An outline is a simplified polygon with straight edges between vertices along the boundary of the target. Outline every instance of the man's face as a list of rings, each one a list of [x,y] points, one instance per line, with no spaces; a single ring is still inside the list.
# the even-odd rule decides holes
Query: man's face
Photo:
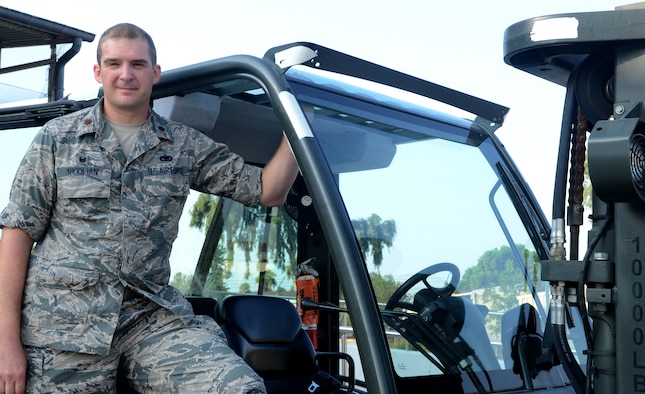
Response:
[[[142,121],[147,115],[152,87],[160,79],[160,66],[151,64],[147,42],[139,39],[116,38],[106,40],[102,45],[102,57],[99,64],[94,66],[95,79],[104,86],[104,110],[107,117],[118,122],[123,117],[143,117]]]

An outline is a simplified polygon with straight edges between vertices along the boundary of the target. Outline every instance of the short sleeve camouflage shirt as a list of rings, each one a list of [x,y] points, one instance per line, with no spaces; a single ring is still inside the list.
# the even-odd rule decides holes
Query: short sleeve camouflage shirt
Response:
[[[117,322],[124,291],[126,286],[186,319],[193,318],[192,309],[176,290],[168,285],[170,276],[169,253],[178,231],[178,222],[190,189],[228,197],[248,205],[258,205],[261,191],[261,169],[245,164],[241,157],[229,151],[227,147],[184,125],[169,121],[151,112],[129,156],[125,155],[104,119],[100,100],[94,107],[52,120],[39,131],[20,166],[11,189],[10,202],[0,216],[0,226],[22,228],[37,242],[31,256],[24,295],[22,333],[24,345],[52,347],[56,349],[101,354],[108,353]]]

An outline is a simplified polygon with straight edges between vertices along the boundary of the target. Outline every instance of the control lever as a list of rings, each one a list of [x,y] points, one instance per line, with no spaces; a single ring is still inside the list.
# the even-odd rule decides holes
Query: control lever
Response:
[[[323,310],[330,311],[348,313],[347,309],[338,306],[328,302],[318,302],[306,297],[301,299],[300,304],[301,308],[305,311],[314,310]]]

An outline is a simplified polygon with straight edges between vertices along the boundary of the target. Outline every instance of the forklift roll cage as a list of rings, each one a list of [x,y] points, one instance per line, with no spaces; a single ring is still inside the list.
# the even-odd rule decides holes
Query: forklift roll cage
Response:
[[[612,303],[620,292],[615,283],[639,283],[626,269],[618,269],[618,259],[636,260],[638,256],[623,250],[619,240],[639,229],[641,184],[624,174],[617,178],[628,185],[611,185],[611,162],[628,160],[620,156],[634,146],[632,134],[642,135],[642,81],[632,67],[634,58],[641,65],[641,48],[645,45],[644,10],[621,10],[603,13],[585,13],[536,18],[515,24],[507,30],[504,45],[505,61],[512,66],[568,88],[556,183],[553,231],[531,191],[495,133],[503,124],[508,108],[313,43],[297,42],[270,49],[262,58],[245,55],[229,56],[164,72],[152,92],[153,108],[165,116],[185,123],[226,144],[252,164],[264,166],[285,134],[301,168],[301,186],[312,200],[314,228],[298,229],[298,261],[320,256],[320,311],[326,307],[337,311],[342,291],[358,348],[364,381],[357,385],[372,393],[388,394],[430,387],[457,392],[496,392],[513,389],[517,392],[580,391],[584,380],[569,349],[558,348],[550,328],[561,316],[546,316],[526,267],[522,273],[533,305],[521,304],[511,317],[515,336],[529,342],[538,341],[541,349],[528,357],[515,348],[513,374],[520,376],[515,383],[498,383],[511,373],[510,365],[502,366],[499,373],[487,371],[461,332],[453,333],[435,319],[437,309],[447,321],[456,318],[446,311],[455,299],[462,309],[482,307],[466,297],[450,297],[457,284],[434,294],[447,304],[420,307],[402,294],[384,309],[378,303],[366,261],[367,250],[362,249],[344,197],[339,190],[339,173],[388,166],[400,144],[413,139],[441,140],[442,127],[455,134],[445,140],[480,149],[496,180],[489,192],[490,206],[517,264],[521,251],[493,200],[498,190],[504,191],[524,230],[536,259],[542,261],[542,280],[551,281],[550,293],[561,294],[561,282],[575,288],[576,274],[589,260],[563,265],[564,256],[553,256],[559,250],[565,213],[564,195],[571,129],[578,104],[584,108],[596,131],[590,142],[591,176],[601,198],[594,201],[595,220],[606,220],[614,204],[615,238],[599,241],[610,257],[589,267],[585,281],[604,285],[590,292],[594,302],[608,294]],[[52,45],[51,59],[0,69],[3,74],[46,63],[51,69],[46,103],[0,108],[0,130],[41,126],[51,119],[94,105],[99,100],[63,100],[62,81],[64,67],[83,41],[93,41],[94,35],[0,7],[0,50],[23,45]],[[312,126],[316,103],[334,99],[355,103],[356,113],[342,113],[341,105],[322,108],[348,124],[354,121],[378,135],[374,141],[358,141],[369,146],[386,134],[392,146],[378,146],[382,155],[367,163],[342,163],[339,171],[334,155],[324,145],[323,134]],[[443,359],[432,361],[441,372],[407,379],[395,368],[384,324],[408,330],[410,321],[422,328],[418,335],[445,336],[440,342],[459,346],[459,351],[446,353],[445,358],[460,356],[453,367],[442,365]],[[424,135],[413,127],[403,130],[378,129],[387,125],[360,114],[375,113],[373,108],[402,115],[409,124],[427,122],[439,125],[437,135]],[[340,326],[336,315],[320,313],[321,351],[338,352]],[[536,39],[536,25],[559,20],[572,25],[566,35]],[[432,100],[475,115],[472,121],[428,109]],[[624,364],[633,359],[614,356],[622,366],[617,373],[636,379],[636,367]],[[638,299],[616,307],[616,315],[631,313]],[[57,60],[55,46],[62,43],[73,44],[72,49]],[[597,382],[604,388],[626,383],[603,376]],[[403,284],[410,287],[432,270],[429,266]],[[339,367],[332,361],[320,361],[325,370],[337,375]],[[616,327],[628,332],[637,328],[633,321],[625,326],[616,318]],[[432,353],[432,345],[413,343],[420,353]],[[624,343],[626,334],[614,343],[613,352],[634,343]],[[606,140],[600,128],[627,141]],[[200,112],[202,98],[215,105]],[[546,324],[543,338],[534,319]],[[606,349],[609,337],[595,338]],[[322,234],[322,239],[311,240],[314,230]],[[606,228],[593,230],[606,237]],[[466,365],[473,360],[482,370]],[[434,322],[432,327],[423,325],[423,320]],[[379,88],[394,89],[383,94]],[[584,349],[574,349],[580,357]],[[352,387],[344,391],[362,392]],[[615,193],[615,187],[628,192]],[[556,349],[559,358],[549,352]]]

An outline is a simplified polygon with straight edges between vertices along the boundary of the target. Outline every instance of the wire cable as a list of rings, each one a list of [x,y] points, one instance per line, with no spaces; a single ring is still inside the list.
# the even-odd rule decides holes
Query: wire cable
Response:
[[[583,266],[580,272],[580,277],[578,283],[578,306],[582,321],[588,352],[593,351],[593,338],[592,329],[589,320],[586,304],[586,298],[584,290],[588,275],[591,263],[591,257],[594,250],[600,241],[605,235],[613,221],[613,205],[608,203],[605,215],[604,222],[599,231],[590,242],[582,262]],[[592,384],[592,357],[589,355],[587,359],[586,372],[586,378],[585,393],[590,393]]]

